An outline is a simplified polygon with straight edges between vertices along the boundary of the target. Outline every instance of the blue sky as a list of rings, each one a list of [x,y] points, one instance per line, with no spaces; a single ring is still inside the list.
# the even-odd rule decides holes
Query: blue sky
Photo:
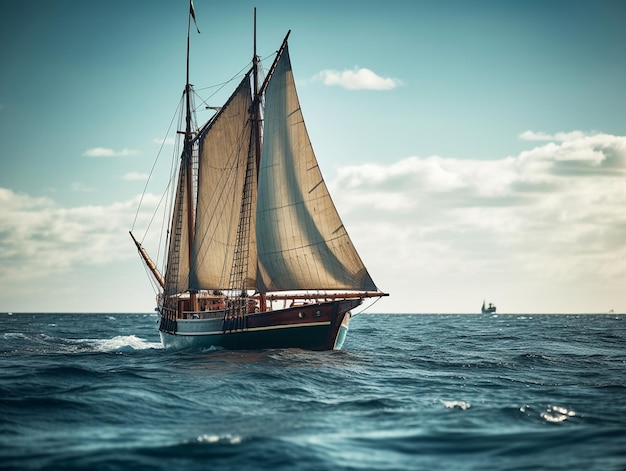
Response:
[[[474,312],[486,297],[504,312],[626,312],[626,113],[625,3],[618,1],[422,1],[214,2],[194,1],[201,34],[192,35],[192,83],[199,89],[228,81],[252,58],[252,7],[257,6],[259,56],[270,57],[290,28],[290,51],[305,118],[320,165],[349,232],[379,287],[392,295],[375,305],[374,312]],[[0,85],[0,311],[151,311],[154,295],[128,236],[145,180],[177,106],[183,88],[187,14],[187,0],[163,2],[94,1],[0,1],[1,74]],[[209,99],[219,106],[224,92]]]

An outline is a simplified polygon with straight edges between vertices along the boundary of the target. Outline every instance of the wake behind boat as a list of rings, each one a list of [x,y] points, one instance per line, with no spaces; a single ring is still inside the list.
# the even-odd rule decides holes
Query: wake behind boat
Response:
[[[346,231],[325,184],[306,130],[295,86],[286,36],[264,80],[260,81],[261,65],[256,52],[256,38],[251,66],[226,103],[203,125],[195,128],[192,101],[193,86],[189,83],[189,35],[194,14],[192,2],[188,26],[187,79],[185,90],[185,130],[179,133],[184,139],[176,186],[172,198],[164,276],[131,231],[131,236],[160,290],[157,299],[161,340],[166,347],[195,347],[220,346],[231,349],[300,348],[319,350],[340,349],[345,338],[352,310],[368,298],[386,296],[375,285]]]

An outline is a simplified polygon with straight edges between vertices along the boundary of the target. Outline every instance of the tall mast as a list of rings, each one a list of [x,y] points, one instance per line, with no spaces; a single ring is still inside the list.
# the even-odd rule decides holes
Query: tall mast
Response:
[[[182,158],[186,174],[186,193],[188,236],[188,255],[189,265],[191,268],[193,255],[194,226],[193,197],[193,173],[192,168],[193,140],[191,125],[192,116],[191,103],[190,64],[190,31],[192,11],[192,4],[190,1],[190,10],[188,16],[188,29],[186,59],[186,84],[185,88],[186,122],[183,152]],[[191,293],[191,310],[196,310],[195,305],[197,302],[195,293]]]
[[[253,51],[253,77],[254,95],[253,118],[255,133],[255,139],[256,167],[257,183],[258,179],[261,155],[261,127],[260,104],[261,98],[259,94],[259,80],[258,67],[259,59],[257,55],[257,39],[256,16],[256,6],[254,9],[254,28]]]
[[[191,110],[191,101],[190,67],[190,34],[191,12],[188,19],[187,49],[186,56],[186,84],[185,88],[186,102],[186,123],[184,143],[183,154],[183,158],[185,162],[186,170],[187,199],[188,209],[188,235],[189,259],[191,262],[193,239],[193,200],[192,159],[192,153]]]
[[[261,150],[262,146],[261,139],[262,126],[260,109],[261,105],[261,97],[259,93],[259,80],[258,67],[259,59],[257,55],[257,41],[256,6],[254,9],[254,27],[253,50],[253,81],[254,87],[253,112],[254,140],[256,163],[256,177],[258,185],[259,172],[261,159]],[[259,307],[261,312],[266,312],[266,293],[262,292],[258,294],[260,298]]]

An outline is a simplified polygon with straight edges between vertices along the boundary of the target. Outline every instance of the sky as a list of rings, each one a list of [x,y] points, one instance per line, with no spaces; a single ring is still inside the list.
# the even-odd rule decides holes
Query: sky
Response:
[[[571,313],[626,312],[626,37],[624,1],[336,1],[299,2],[278,0],[223,2],[194,0],[199,33],[191,36],[191,81],[211,106],[221,105],[232,84],[219,88],[246,68],[252,56],[253,7],[257,7],[257,48],[266,68],[288,30],[290,54],[304,116],[318,161],[342,219],[378,288],[391,294],[370,307],[368,313],[477,313],[483,300],[495,303],[500,313]],[[136,216],[139,200],[156,157],[170,151],[171,123],[184,87],[188,2],[38,0],[18,2],[0,0],[0,312],[151,312],[155,305],[153,288],[127,232],[142,232],[147,215]],[[155,205],[163,186],[149,186],[143,206]],[[198,120],[208,119],[210,111],[199,110]],[[166,171],[156,169],[150,185]]]

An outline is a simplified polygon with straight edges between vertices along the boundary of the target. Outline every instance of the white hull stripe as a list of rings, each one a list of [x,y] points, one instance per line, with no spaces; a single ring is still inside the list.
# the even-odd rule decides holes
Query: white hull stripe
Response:
[[[230,330],[225,332],[220,330],[221,331],[201,332],[177,332],[173,334],[167,332],[163,332],[171,335],[186,336],[200,336],[219,335],[223,335],[233,333],[255,332],[262,331],[282,329],[307,327],[326,326],[331,324],[330,320],[329,321],[321,322],[303,324],[289,325],[285,325],[262,327],[243,329],[237,329],[230,331]]]

